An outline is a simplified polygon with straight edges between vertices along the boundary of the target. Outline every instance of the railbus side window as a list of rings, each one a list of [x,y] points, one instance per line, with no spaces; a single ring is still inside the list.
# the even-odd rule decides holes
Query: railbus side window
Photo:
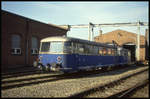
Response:
[[[73,51],[73,47],[74,47],[72,42],[64,42],[64,47],[63,52],[66,53],[72,53]]]
[[[99,47],[99,55],[103,55],[103,48],[101,47]]]
[[[107,55],[107,49],[105,48],[103,48],[103,54],[104,56]]]
[[[128,51],[126,49],[124,52],[124,56],[128,56]]]
[[[81,54],[85,54],[85,45],[80,43],[78,43],[78,53]]]
[[[79,53],[78,44],[79,43],[75,42],[73,44],[73,53]]]
[[[88,55],[89,53],[89,51],[88,44],[83,44],[84,50],[84,54]]]
[[[111,48],[108,48],[108,55],[112,55]]]
[[[88,44],[84,44],[84,54],[89,55],[90,55],[90,49],[92,47]]]
[[[93,50],[94,46],[92,45],[90,45],[90,55],[94,54],[93,53]]]
[[[124,50],[122,48],[120,51],[120,56],[124,56]]]
[[[112,52],[113,57],[115,54],[115,50],[114,49],[111,50]]]
[[[98,46],[93,46],[93,54],[96,55],[98,54],[98,49],[99,51]]]
[[[72,42],[72,47],[73,53],[78,53],[78,49],[77,44],[78,43]]]
[[[115,49],[115,56],[119,55],[117,49]]]
[[[93,53],[93,47],[90,43],[89,48],[89,54],[92,55]]]
[[[89,55],[93,55],[92,54],[93,50],[92,52],[93,46],[90,44],[88,44],[89,51]]]

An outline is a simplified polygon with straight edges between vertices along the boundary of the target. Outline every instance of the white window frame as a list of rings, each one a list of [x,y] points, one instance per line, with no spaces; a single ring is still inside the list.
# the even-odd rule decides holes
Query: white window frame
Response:
[[[21,48],[12,48],[12,50],[14,50],[14,52],[12,51],[11,53],[14,54],[21,54]],[[17,52],[18,49],[20,50],[20,53]]]
[[[32,48],[31,51],[32,49],[32,54],[38,54],[38,48]]]
[[[21,46],[21,39],[20,35],[16,34],[12,34],[11,39],[11,43],[13,44],[12,46],[11,44],[11,54],[16,55],[14,54],[19,55],[22,53],[20,46]],[[18,41],[19,46],[15,47],[13,45],[14,45],[14,41],[13,42],[14,38],[13,37],[19,37],[19,41],[18,39],[19,43]],[[19,52],[16,51],[19,50]],[[17,38],[15,38],[15,39],[16,39]]]

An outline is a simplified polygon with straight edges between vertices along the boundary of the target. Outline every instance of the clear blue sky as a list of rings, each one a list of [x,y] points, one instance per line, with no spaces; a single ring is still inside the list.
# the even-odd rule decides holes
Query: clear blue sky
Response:
[[[137,22],[138,20],[142,21],[147,22],[149,21],[148,10],[149,6],[148,1],[138,2],[140,1],[129,2],[131,1],[125,2],[98,2],[99,1],[92,2],[88,1],[84,2],[74,2],[62,1],[64,2],[58,1],[49,1],[41,2],[43,1],[38,2],[36,1],[28,2],[30,1],[26,2],[21,1],[21,2],[16,1],[10,2],[12,1],[2,1],[2,10],[4,10],[21,15],[32,19],[40,21],[45,23],[49,23],[58,25],[71,24],[69,25],[83,24],[87,24],[91,22],[94,24],[107,23],[111,23],[132,22]],[[88,39],[88,29],[86,28],[79,28],[77,29],[73,28],[68,32],[68,36],[73,37],[75,37],[83,39]],[[136,33],[137,31],[137,27],[103,27],[102,29],[104,34],[105,33],[118,29],[122,29],[127,31]],[[141,34],[145,36],[145,29],[149,27],[141,27]],[[98,33],[99,28],[94,28],[94,36],[96,36],[100,33]]]

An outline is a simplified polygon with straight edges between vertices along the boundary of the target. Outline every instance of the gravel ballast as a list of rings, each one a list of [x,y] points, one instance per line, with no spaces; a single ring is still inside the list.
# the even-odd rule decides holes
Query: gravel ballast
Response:
[[[132,68],[134,69],[130,69],[126,68],[122,70],[108,72],[97,74],[91,75],[86,77],[73,79],[63,79],[55,81],[42,83],[34,85],[19,87],[20,88],[15,88],[4,90],[2,88],[1,93],[2,97],[67,97],[76,93],[78,93],[88,89],[94,86],[96,86],[102,84],[109,83],[107,82],[113,81],[122,77],[123,76],[131,74],[145,69],[149,67],[147,66],[145,67],[140,67],[136,68],[130,67],[128,68]]]

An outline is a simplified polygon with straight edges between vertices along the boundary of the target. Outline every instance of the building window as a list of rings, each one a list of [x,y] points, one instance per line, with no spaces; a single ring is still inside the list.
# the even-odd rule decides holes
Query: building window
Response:
[[[32,44],[30,45],[32,45],[31,49],[31,53],[34,54],[38,54],[38,39],[36,37],[32,37]]]
[[[21,49],[20,45],[21,37],[19,35],[13,34],[11,38],[11,53],[14,54],[21,54]]]

